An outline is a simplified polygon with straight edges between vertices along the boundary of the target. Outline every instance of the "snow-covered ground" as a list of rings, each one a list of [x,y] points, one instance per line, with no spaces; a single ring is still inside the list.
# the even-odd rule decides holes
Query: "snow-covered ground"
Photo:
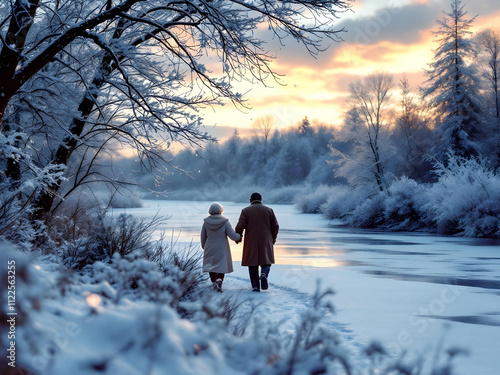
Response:
[[[406,362],[424,357],[426,369],[442,363],[445,349],[459,347],[469,351],[469,356],[455,358],[456,374],[492,375],[500,366],[499,348],[500,326],[500,246],[496,241],[431,236],[424,234],[390,233],[356,230],[331,223],[316,215],[298,213],[293,206],[274,205],[281,228],[276,248],[277,262],[271,269],[269,289],[260,293],[251,292],[246,267],[240,267],[242,245],[232,245],[235,272],[226,276],[222,294],[215,292],[207,280],[198,299],[180,300],[176,291],[182,272],[171,265],[168,273],[160,272],[157,265],[132,254],[125,258],[113,257],[111,264],[97,262],[80,273],[69,273],[54,256],[36,256],[15,251],[12,245],[0,243],[0,262],[7,265],[15,258],[16,296],[14,310],[9,310],[6,294],[2,296],[2,318],[14,317],[16,370],[12,371],[3,358],[0,362],[2,373],[13,374],[21,367],[33,374],[122,374],[268,374],[285,373],[290,359],[297,359],[293,374],[307,374],[316,369],[323,352],[308,351],[303,343],[297,355],[292,354],[298,335],[305,322],[321,319],[317,330],[311,332],[313,343],[319,338],[327,340],[335,358],[348,359],[356,375],[371,374],[367,358],[362,352],[372,341],[380,342],[394,359],[404,358]],[[156,214],[171,215],[164,228],[181,250],[185,242],[201,252],[197,243],[202,220],[210,202],[147,201],[145,207],[126,211],[138,217],[151,218]],[[337,293],[322,302],[332,302],[336,308],[333,314],[327,307],[311,308],[319,279],[322,291],[329,287]],[[243,205],[223,202],[225,213],[234,225]],[[9,324],[2,324],[1,342],[7,348],[11,345],[7,339]],[[220,315],[228,309],[235,313],[226,329],[226,315]],[[191,319],[183,319],[176,311],[187,312]],[[6,267],[0,274],[6,287]]]
[[[2,298],[2,317],[14,322],[9,332],[2,328],[0,341],[9,352],[8,364],[3,358],[0,362],[0,373],[7,375],[22,373],[50,375],[82,374],[139,375],[173,374],[180,375],[216,374],[234,375],[282,373],[271,364],[280,360],[287,366],[288,348],[292,345],[298,326],[304,322],[304,316],[315,318],[322,316],[322,325],[336,338],[343,329],[332,320],[330,310],[325,307],[311,310],[312,297],[288,288],[276,285],[265,293],[255,293],[250,291],[244,278],[232,276],[224,283],[224,294],[217,293],[209,283],[202,287],[200,298],[179,302],[183,310],[193,313],[190,320],[181,318],[175,310],[175,293],[162,288],[162,284],[176,288],[179,284],[171,285],[173,278],[158,271],[157,264],[132,255],[125,257],[114,256],[111,262],[96,262],[82,272],[70,273],[52,256],[34,256],[17,251],[11,244],[0,242],[0,262],[15,265],[16,300],[12,305]],[[294,374],[308,374],[310,368],[317,366],[318,360],[310,355],[298,361]],[[217,314],[225,310],[227,300],[236,307],[230,328],[226,328],[225,317]],[[136,288],[130,288],[130,281],[135,279],[140,285]],[[299,363],[310,361],[303,368]],[[2,279],[7,280],[6,275],[1,271]],[[347,347],[342,346],[343,354]]]
[[[304,305],[303,301],[315,290],[317,279],[321,280],[321,285],[335,290],[333,301],[337,311],[332,324],[348,342],[351,348],[359,348],[374,340],[380,340],[395,358],[406,352],[414,355],[433,356],[436,350],[457,346],[468,350],[469,355],[456,360],[458,374],[491,375],[500,367],[499,345],[500,338],[500,242],[483,239],[444,237],[422,234],[390,233],[352,229],[336,225],[316,215],[298,213],[292,205],[273,205],[281,228],[276,248],[277,264],[272,267],[270,278],[271,289],[255,297],[248,291],[247,270],[239,265],[242,246],[231,243],[236,272],[228,276],[224,286],[227,294],[246,293],[265,305],[269,316],[293,319]],[[197,242],[202,220],[211,202],[185,201],[145,201],[145,207],[126,211],[140,217],[151,217],[155,214],[172,216],[167,223],[166,232],[172,231],[176,242]],[[225,214],[235,226],[241,209],[246,205],[221,202],[225,208]]]

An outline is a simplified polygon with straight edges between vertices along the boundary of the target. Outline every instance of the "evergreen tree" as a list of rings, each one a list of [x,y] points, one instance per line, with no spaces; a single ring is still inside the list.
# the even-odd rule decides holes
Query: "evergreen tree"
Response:
[[[312,127],[309,120],[307,116],[305,116],[305,117],[299,124],[298,133],[301,135],[311,135],[311,134],[313,131]]]
[[[449,150],[460,156],[469,157],[477,155],[479,151],[480,119],[480,103],[477,97],[479,81],[474,66],[470,63],[474,57],[474,47],[469,30],[475,18],[468,17],[461,0],[451,0],[451,12],[447,13],[438,21],[439,30],[435,32],[439,45],[435,52],[435,56],[427,73],[428,77],[424,91],[424,98],[429,99],[431,107],[436,110],[436,130],[439,141],[436,147],[436,156],[441,159]]]

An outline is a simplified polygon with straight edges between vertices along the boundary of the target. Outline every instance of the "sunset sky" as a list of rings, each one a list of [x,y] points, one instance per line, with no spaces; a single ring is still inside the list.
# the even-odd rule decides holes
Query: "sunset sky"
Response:
[[[328,124],[337,125],[342,123],[349,83],[374,71],[386,71],[394,74],[395,83],[406,73],[413,87],[417,88],[425,79],[423,71],[431,61],[436,44],[431,32],[438,29],[436,19],[441,18],[443,10],[450,12],[450,0],[356,0],[353,4],[353,11],[342,14],[337,24],[338,28],[345,28],[348,32],[341,34],[345,42],[333,44],[315,60],[304,48],[291,40],[284,48],[276,41],[270,40],[268,47],[276,57],[273,67],[276,72],[286,75],[282,78],[283,87],[269,80],[271,88],[260,85],[241,85],[237,88],[243,92],[251,90],[246,96],[251,109],[241,112],[231,104],[204,111],[205,123],[210,134],[223,139],[232,134],[237,127],[242,135],[248,134],[252,123],[256,118],[267,115],[275,117],[277,127],[285,127],[296,123],[306,116],[312,121],[316,120]],[[500,1],[496,0],[463,1],[470,17],[477,15],[472,31],[479,31],[487,27],[500,28]]]

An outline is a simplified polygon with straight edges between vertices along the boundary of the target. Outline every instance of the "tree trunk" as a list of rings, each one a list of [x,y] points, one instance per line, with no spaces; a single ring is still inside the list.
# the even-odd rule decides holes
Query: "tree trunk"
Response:
[[[59,146],[55,156],[51,163],[53,165],[62,165],[67,166],[70,158],[77,145],[77,140],[81,135],[97,100],[98,96],[97,92],[104,84],[107,78],[117,68],[116,63],[113,57],[110,53],[105,53],[101,61],[100,66],[91,84],[87,89],[78,109],[79,116],[73,118],[72,122],[69,128],[71,136],[65,138]],[[51,209],[56,196],[62,184],[62,179],[39,192],[34,203],[33,220],[41,220]],[[136,47],[153,37],[160,29],[154,31],[135,40],[131,45]],[[113,39],[117,39],[121,37],[125,27],[125,21],[120,20],[113,35]],[[179,21],[186,16],[182,15],[174,19],[172,23]],[[118,60],[124,60],[123,56],[118,56]]]
[[[500,108],[499,95],[498,88],[499,84],[498,79],[498,70],[497,65],[495,62],[494,71],[494,88],[495,94],[496,112],[496,116],[498,120],[500,117]]]
[[[26,37],[33,23],[36,11],[38,7],[39,0],[31,0],[28,7],[24,1],[16,0],[12,8],[10,21],[4,43],[0,52],[0,70],[2,77],[0,80],[0,132],[3,131],[3,120],[7,106],[10,100],[15,94],[18,88],[14,79],[18,65],[19,65],[26,40]]]
[[[81,135],[98,97],[97,92],[103,85],[106,79],[115,68],[114,62],[112,56],[107,53],[103,56],[100,66],[92,83],[87,89],[78,109],[79,116],[73,118],[72,122],[69,128],[70,136],[66,137],[59,146],[53,159],[50,164],[55,166],[60,165],[67,166],[71,156],[78,144],[77,140]],[[56,196],[61,186],[63,181],[59,179],[55,183],[40,191],[33,204],[33,211],[32,220],[41,220],[50,211]],[[118,28],[115,34],[116,38],[120,36],[124,28]]]

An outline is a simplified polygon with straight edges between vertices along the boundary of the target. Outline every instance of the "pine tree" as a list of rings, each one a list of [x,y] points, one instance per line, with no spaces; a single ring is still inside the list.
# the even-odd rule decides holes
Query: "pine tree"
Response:
[[[460,156],[467,157],[475,156],[479,153],[480,115],[480,103],[476,96],[479,82],[475,69],[471,62],[474,57],[474,46],[470,37],[470,28],[475,19],[468,17],[461,0],[451,0],[451,12],[447,13],[438,21],[439,30],[435,32],[439,46],[436,50],[434,59],[427,73],[428,77],[424,91],[424,98],[429,99],[430,106],[436,110],[436,125],[435,129],[440,140],[435,150],[437,158],[443,158],[446,153],[450,151]]]
[[[309,120],[307,116],[305,116],[303,120],[301,120],[299,124],[298,133],[301,135],[311,135],[313,131],[312,127]]]

